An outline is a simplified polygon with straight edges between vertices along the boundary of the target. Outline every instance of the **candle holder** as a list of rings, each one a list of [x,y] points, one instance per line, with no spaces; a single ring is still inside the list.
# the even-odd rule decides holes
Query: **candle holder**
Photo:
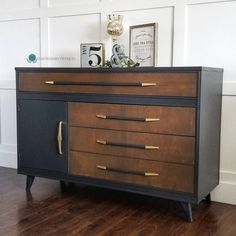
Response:
[[[108,19],[107,32],[111,37],[114,44],[112,48],[112,55],[109,62],[108,60],[105,64],[105,66],[110,67],[135,67],[140,65],[137,63],[136,63],[127,56],[125,55],[124,51],[124,47],[116,43],[119,36],[123,33],[123,27],[122,23],[123,17],[124,16],[118,15],[111,14],[113,15],[108,15]]]
[[[117,42],[118,37],[123,33],[123,27],[122,23],[123,17],[124,16],[118,15],[111,14],[113,15],[108,15],[108,22],[107,29],[107,33],[111,36],[114,43]]]

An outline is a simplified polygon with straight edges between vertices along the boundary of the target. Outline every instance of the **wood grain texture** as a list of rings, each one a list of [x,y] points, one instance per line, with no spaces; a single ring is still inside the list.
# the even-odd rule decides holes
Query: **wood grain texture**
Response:
[[[194,165],[195,153],[195,137],[189,137],[169,135],[163,135],[144,133],[130,132],[99,129],[84,128],[74,127],[70,127],[69,132],[69,145],[71,150],[89,152],[101,154],[115,155],[117,156],[135,158],[159,161],[179,163],[186,164]],[[132,147],[124,147],[108,145],[104,145],[97,142],[97,140],[103,140],[116,143],[120,143],[126,145],[146,145],[155,146],[159,149],[144,149]]]
[[[77,175],[94,177],[94,178],[110,180],[127,183],[131,183],[135,184],[148,186],[153,187],[157,187],[165,189],[178,191],[192,193],[194,184],[193,178],[194,174],[193,166],[180,165],[176,164],[171,164],[159,162],[144,160],[121,158],[123,157],[110,156],[80,152],[75,152],[71,151],[69,154],[69,173],[72,175]],[[110,168],[128,170],[128,172],[137,171],[145,173],[145,172],[158,173],[158,176],[142,176],[140,175],[120,173],[112,171],[98,169],[96,166],[105,166]]]
[[[185,217],[181,207],[178,202],[115,191],[77,185],[65,188],[67,189],[60,188],[58,181],[36,178],[37,184],[33,185],[32,190],[32,194],[28,194],[24,191],[25,181],[25,176],[17,175],[15,170],[0,167],[0,236],[40,236],[44,235],[51,236],[95,236],[161,236],[165,235],[174,236],[235,236],[236,228],[236,206],[214,202],[210,205],[203,200],[199,206],[193,208],[193,215],[194,221],[190,224],[185,221]]]
[[[197,73],[152,73],[69,73],[48,73],[40,72],[41,73],[24,72],[20,73],[19,88],[20,91],[31,91],[52,92],[75,93],[86,93],[109,94],[145,95],[175,96],[196,97],[197,85]],[[104,86],[62,85],[49,85],[45,84],[45,81],[68,82],[104,82],[109,84],[113,82],[128,83],[157,83],[157,86],[144,87]]]
[[[69,124],[72,126],[89,127],[111,129],[119,130],[136,131],[153,133],[157,133],[172,134],[194,136],[195,134],[195,108],[172,107],[160,106],[152,106],[130,105],[108,104],[96,104],[88,103],[71,102],[69,105]],[[145,117],[154,118],[158,118],[161,120],[149,122],[118,120],[103,119],[96,117],[97,114],[118,116],[131,117],[137,117],[141,118]]]

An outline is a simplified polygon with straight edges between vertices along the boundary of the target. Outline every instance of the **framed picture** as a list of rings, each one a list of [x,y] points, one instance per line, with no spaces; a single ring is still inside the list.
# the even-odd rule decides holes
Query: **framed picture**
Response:
[[[155,66],[157,59],[156,61],[157,53],[157,36],[158,24],[156,23],[149,23],[151,24],[146,24],[140,25],[130,26],[129,48],[129,54],[130,58],[134,60],[136,62],[140,63],[140,66]]]
[[[104,45],[101,43],[82,43],[80,46],[81,63],[81,67],[96,67],[104,64]]]

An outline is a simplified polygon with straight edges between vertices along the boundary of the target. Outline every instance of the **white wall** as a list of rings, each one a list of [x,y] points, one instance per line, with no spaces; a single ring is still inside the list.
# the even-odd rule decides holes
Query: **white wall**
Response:
[[[107,15],[111,13],[119,13],[124,15],[125,32],[120,39],[120,43],[124,44],[128,52],[128,29],[129,25],[158,22],[159,26],[158,33],[158,66],[177,66],[190,65],[223,67],[225,71],[224,75],[221,140],[221,174],[220,185],[213,193],[213,200],[236,204],[236,140],[234,136],[236,132],[236,38],[236,0],[139,0],[50,0],[0,0],[0,125],[0,166],[16,167],[16,144],[15,79],[14,66],[66,66],[80,67],[80,42],[103,42],[106,46],[106,57],[110,55],[111,41],[106,32]],[[30,52],[42,57],[51,56],[60,56],[75,57],[75,60],[67,61],[41,61],[29,64],[26,59]]]

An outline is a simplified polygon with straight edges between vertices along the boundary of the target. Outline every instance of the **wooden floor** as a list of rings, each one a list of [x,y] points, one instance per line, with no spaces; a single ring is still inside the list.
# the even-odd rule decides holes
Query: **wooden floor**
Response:
[[[24,235],[35,236],[54,235],[59,236],[74,235],[97,236],[101,235],[114,236],[133,235],[147,236],[151,235],[158,236],[186,235],[206,236],[216,235],[221,236],[236,236],[236,206],[217,203],[213,203],[210,205],[203,201],[198,207],[193,208],[194,223],[187,223],[181,207],[179,203],[172,201],[108,190],[77,185],[68,187],[65,189],[61,187],[58,181],[36,178],[30,194],[26,194],[25,189],[25,176],[15,174],[16,170],[4,168],[0,168],[0,235]]]

